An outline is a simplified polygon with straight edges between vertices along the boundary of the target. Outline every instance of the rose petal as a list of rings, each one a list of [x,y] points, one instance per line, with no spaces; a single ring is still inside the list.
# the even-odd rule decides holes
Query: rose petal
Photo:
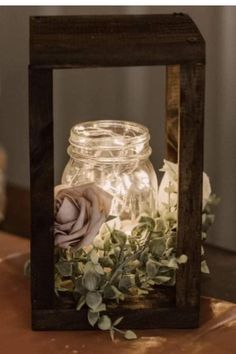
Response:
[[[61,190],[68,189],[68,185],[64,184],[61,184],[54,187],[54,197],[57,197],[58,194]]]
[[[55,245],[65,248],[70,247],[81,247],[81,245],[86,245],[90,244],[98,233],[101,226],[104,222],[109,212],[111,206],[112,196],[99,187],[92,183],[84,185],[64,188],[64,185],[58,186],[55,190],[56,199],[55,204],[55,223],[54,227],[55,239]]]
[[[75,220],[64,224],[62,224],[55,222],[54,226],[55,228],[56,229],[64,233],[70,233],[70,231],[75,223],[76,222]]]
[[[86,245],[92,244],[92,243],[94,239],[98,233],[100,229],[100,228],[105,221],[106,219],[106,217],[102,214],[99,219],[97,219],[96,223],[95,223],[92,225],[90,225],[87,235],[81,241],[78,246],[81,247],[88,246]]]
[[[64,199],[56,215],[56,221],[61,224],[67,223],[74,220],[78,217],[79,210],[78,209],[68,198],[64,198]]]
[[[67,247],[73,244],[77,241],[77,243],[79,242],[82,237],[83,239],[83,237],[86,232],[88,228],[88,224],[86,224],[82,229],[78,231],[73,234],[56,234],[55,241],[55,245],[57,245],[61,247]]]
[[[112,196],[108,193],[99,187],[95,185],[92,185],[88,190],[92,191],[97,197],[98,203],[99,203],[100,211],[104,213],[107,217],[109,215],[110,207],[111,209]]]
[[[87,217],[87,208],[89,208],[89,207],[88,203],[84,197],[80,197],[78,201],[78,204],[80,208],[80,211],[79,216],[73,226],[71,230],[71,233],[73,233],[77,230],[80,230],[86,222],[88,218]]]
[[[91,189],[87,189],[84,194],[91,203],[91,207],[90,212],[91,212],[90,221],[89,227],[87,233],[83,239],[78,246],[82,247],[90,244],[98,233],[101,226],[105,220],[106,218],[104,214],[99,212],[99,207],[97,194],[96,196]]]

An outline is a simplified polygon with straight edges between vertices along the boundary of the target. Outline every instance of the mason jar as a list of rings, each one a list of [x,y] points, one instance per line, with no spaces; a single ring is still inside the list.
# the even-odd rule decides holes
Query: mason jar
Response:
[[[134,220],[141,214],[146,213],[152,217],[157,208],[157,177],[152,164],[149,159],[151,152],[149,144],[150,137],[148,129],[140,124],[126,121],[110,120],[100,120],[84,122],[76,125],[71,129],[69,141],[68,153],[70,158],[64,170],[62,178],[62,183],[71,186],[82,185],[88,183],[94,183],[113,196],[110,215],[118,216],[122,219],[127,219]]]

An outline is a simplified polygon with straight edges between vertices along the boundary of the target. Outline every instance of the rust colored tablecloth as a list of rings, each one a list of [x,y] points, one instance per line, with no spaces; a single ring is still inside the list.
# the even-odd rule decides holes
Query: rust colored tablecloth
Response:
[[[155,354],[159,353],[174,354],[186,353],[191,354],[236,354],[236,304],[209,298],[202,298],[201,315],[201,325],[199,329],[193,330],[160,330],[136,331],[139,337],[137,340],[129,342],[121,338],[117,338],[113,344],[110,339],[109,335],[100,331],[34,332],[30,330],[30,308],[29,281],[23,276],[23,266],[29,252],[29,241],[15,236],[0,233],[0,348],[0,354],[82,354],[112,354],[116,353],[125,354]]]

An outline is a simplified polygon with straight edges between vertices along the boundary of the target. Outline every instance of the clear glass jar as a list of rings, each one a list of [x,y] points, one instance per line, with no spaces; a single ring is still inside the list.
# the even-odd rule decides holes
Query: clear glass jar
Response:
[[[151,151],[149,144],[150,136],[147,128],[139,124],[125,121],[109,120],[101,120],[97,121],[90,121],[75,125],[71,130],[69,142],[68,152],[70,159],[65,168],[62,178],[62,183],[71,186],[80,185],[93,182],[111,194],[113,198],[110,214],[121,218],[134,220],[142,213],[153,214],[157,207],[157,177],[149,158]]]

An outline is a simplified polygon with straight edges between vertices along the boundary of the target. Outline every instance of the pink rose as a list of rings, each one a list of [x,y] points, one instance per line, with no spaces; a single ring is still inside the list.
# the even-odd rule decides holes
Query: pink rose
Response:
[[[55,245],[63,248],[74,247],[76,248],[85,246],[91,244],[98,232],[101,226],[105,221],[108,215],[111,206],[112,196],[91,182],[90,184],[80,185],[82,186],[67,187],[63,185],[55,187],[55,221],[54,225]]]

